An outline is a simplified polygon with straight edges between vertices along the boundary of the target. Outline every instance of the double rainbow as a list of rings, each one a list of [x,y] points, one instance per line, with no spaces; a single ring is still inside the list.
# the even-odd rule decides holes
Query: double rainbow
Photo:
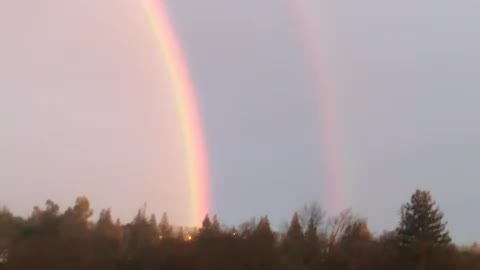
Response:
[[[192,223],[196,225],[200,224],[203,217],[209,210],[208,183],[208,167],[201,121],[193,84],[189,74],[188,69],[172,24],[169,19],[166,8],[162,0],[140,0],[142,7],[148,18],[150,26],[158,44],[161,55],[161,61],[165,64],[178,111],[185,151],[187,172],[190,190]],[[331,204],[330,209],[337,212],[345,206],[344,187],[345,183],[344,166],[341,147],[334,93],[327,88],[324,79],[324,71],[321,64],[323,62],[319,47],[320,43],[313,29],[313,16],[309,13],[308,0],[293,0],[294,9],[298,18],[305,48],[309,54],[319,100],[322,139],[327,161],[327,189],[330,196],[328,200]]]

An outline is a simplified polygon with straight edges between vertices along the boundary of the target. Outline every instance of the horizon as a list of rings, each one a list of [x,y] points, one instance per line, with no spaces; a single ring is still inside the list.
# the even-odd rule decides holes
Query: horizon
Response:
[[[88,197],[96,215],[103,209],[111,207],[114,216],[129,222],[144,203],[157,215],[167,212],[173,223],[199,225],[205,212],[217,214],[222,223],[236,225],[253,217],[268,216],[272,225],[281,228],[304,203],[317,202],[332,216],[347,208],[366,220],[371,231],[380,233],[398,226],[400,207],[418,187],[430,191],[449,223],[448,228],[455,243],[467,245],[480,240],[480,232],[472,215],[480,202],[477,162],[480,158],[480,128],[475,119],[480,113],[477,68],[480,57],[479,3],[464,1],[454,3],[427,1],[420,3],[399,0],[386,3],[380,1],[248,0],[228,4],[215,0],[144,0],[140,1],[116,0],[70,3],[57,0],[47,0],[40,3],[5,2],[0,10],[0,146],[0,203],[16,214],[27,217],[35,205],[42,206],[48,198],[64,207],[70,206],[79,194]]]

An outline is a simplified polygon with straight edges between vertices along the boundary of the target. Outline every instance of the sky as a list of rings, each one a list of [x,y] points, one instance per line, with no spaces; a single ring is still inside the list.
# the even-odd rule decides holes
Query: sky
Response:
[[[371,229],[378,233],[395,227],[399,218],[399,208],[416,188],[428,189],[444,213],[454,241],[466,244],[480,239],[476,207],[480,202],[479,191],[480,127],[474,119],[480,114],[477,72],[480,57],[479,2],[470,0],[450,1],[304,0],[304,8],[292,0],[234,1],[206,0],[167,0],[166,4],[182,46],[195,87],[204,127],[210,174],[211,211],[227,224],[238,224],[253,216],[266,215],[277,225],[287,221],[292,213],[306,202],[317,201],[327,210],[351,207],[355,213],[367,219]],[[23,215],[28,215],[34,205],[42,205],[48,197],[65,208],[73,203],[76,196],[86,195],[96,210],[109,207],[124,221],[129,221],[145,202],[149,211],[159,214],[166,210],[174,223],[182,224],[188,220],[189,196],[182,158],[179,124],[171,92],[165,82],[164,66],[158,58],[158,48],[144,12],[136,1],[114,0],[65,2],[60,0],[46,0],[41,2],[8,1],[0,5],[0,203]],[[324,137],[335,133],[342,178],[331,180],[327,176],[329,153]],[[322,125],[321,93],[328,93],[336,119],[336,126]],[[341,205],[333,205],[332,198],[345,197]],[[309,14],[307,30],[301,14]],[[317,40],[318,44],[306,44],[305,40]],[[339,189],[332,193],[332,181]]]

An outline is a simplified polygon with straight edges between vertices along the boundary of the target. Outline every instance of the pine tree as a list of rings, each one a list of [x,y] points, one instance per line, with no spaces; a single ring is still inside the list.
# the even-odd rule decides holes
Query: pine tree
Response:
[[[315,256],[319,254],[320,240],[318,234],[318,230],[315,219],[311,217],[308,221],[307,229],[305,231],[305,262],[308,266],[309,265],[311,264]]]
[[[211,222],[208,214],[207,213],[202,223],[202,226],[199,231],[199,235],[198,235],[200,239],[207,239],[211,237],[212,222],[211,224]]]
[[[317,244],[319,240],[318,231],[317,225],[316,224],[313,218],[310,218],[308,222],[307,228],[305,232],[305,239],[307,243]]]
[[[169,239],[173,238],[173,227],[170,225],[167,214],[165,213],[164,212],[160,221],[159,228],[159,232],[161,239]]]
[[[252,234],[248,239],[248,241],[250,248],[249,255],[251,260],[250,262],[256,266],[248,269],[260,269],[264,270],[273,269],[280,269],[280,259],[278,255],[276,244],[276,238],[274,232],[272,231],[268,217],[264,216],[259,221]]]
[[[99,264],[106,263],[110,263],[114,261],[120,255],[121,249],[122,238],[121,227],[119,223],[115,224],[113,222],[110,209],[101,210],[98,220],[92,232],[91,244],[89,246],[89,257],[92,261],[92,264],[98,263]]]
[[[292,218],[287,232],[283,243],[283,247],[287,260],[288,265],[293,268],[297,269],[302,267],[304,259],[305,247],[305,240],[302,227],[300,221],[298,214],[295,212]]]
[[[200,228],[200,232],[199,237],[203,239],[208,239],[217,238],[221,235],[221,231],[220,224],[216,215],[213,216],[212,222],[207,214],[206,216],[202,224],[203,224],[201,230]]]
[[[272,230],[271,231],[270,223],[268,217],[265,216],[260,219],[253,233],[253,237],[262,242],[268,243],[273,245],[275,241],[275,236]]]
[[[304,238],[303,231],[298,214],[295,212],[291,220],[287,233],[286,237],[286,241],[293,242],[299,242],[303,241]]]
[[[183,227],[180,227],[175,235],[176,240],[179,242],[185,241],[189,239],[188,238],[185,234]]]
[[[212,232],[213,232],[217,234],[219,234],[221,230],[219,221],[217,215],[214,215],[213,218],[212,224],[211,229],[212,227]]]
[[[147,220],[145,206],[143,209],[139,209],[132,223],[128,225],[128,229],[127,230],[129,247],[130,251],[136,251],[153,246],[158,240],[158,230],[155,216],[151,215],[150,219]]]
[[[120,219],[117,218],[114,226],[115,238],[120,243],[122,243],[124,237],[124,233],[122,223],[121,225]]]
[[[155,238],[155,240],[159,238],[159,230],[157,220],[155,214],[151,214],[149,222],[149,230],[151,235],[154,240]]]
[[[409,202],[402,206],[401,211],[401,220],[397,230],[399,238],[400,246],[406,253],[404,254],[410,254],[412,261],[417,269],[422,270],[426,268],[429,263],[431,258],[435,251],[449,246],[452,241],[446,228],[446,222],[443,221],[443,214],[436,205],[428,191],[416,190]]]
[[[110,209],[102,210],[101,210],[95,229],[96,233],[101,237],[110,238],[114,237],[115,233],[115,226],[112,219]]]
[[[210,229],[211,225],[211,222],[208,214],[207,213],[202,223],[202,229]]]
[[[399,234],[402,246],[409,246],[413,244],[420,243],[434,247],[444,247],[450,244],[451,240],[449,233],[446,229],[446,222],[443,221],[443,214],[436,205],[428,191],[417,190],[411,197],[410,202],[402,206],[401,211],[401,219],[399,227],[397,229],[398,234]]]

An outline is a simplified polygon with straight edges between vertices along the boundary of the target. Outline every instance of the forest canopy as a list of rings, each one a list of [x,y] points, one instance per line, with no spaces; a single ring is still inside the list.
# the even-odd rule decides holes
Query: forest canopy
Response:
[[[379,269],[436,269],[480,269],[480,254],[476,245],[468,248],[461,248],[452,243],[447,227],[446,219],[428,191],[416,190],[401,208],[397,227],[375,236],[369,229],[367,220],[357,216],[349,209],[329,218],[318,204],[312,202],[293,214],[287,227],[282,231],[274,231],[267,216],[256,218],[237,226],[224,226],[216,215],[206,215],[201,228],[186,228],[172,225],[166,212],[158,218],[141,208],[130,223],[123,224],[112,216],[110,208],[101,210],[94,221],[89,200],[85,197],[78,197],[73,205],[62,212],[55,202],[48,199],[43,207],[35,206],[29,217],[19,217],[4,207],[0,212],[0,269],[186,269],[233,269],[346,269],[366,270]]]

